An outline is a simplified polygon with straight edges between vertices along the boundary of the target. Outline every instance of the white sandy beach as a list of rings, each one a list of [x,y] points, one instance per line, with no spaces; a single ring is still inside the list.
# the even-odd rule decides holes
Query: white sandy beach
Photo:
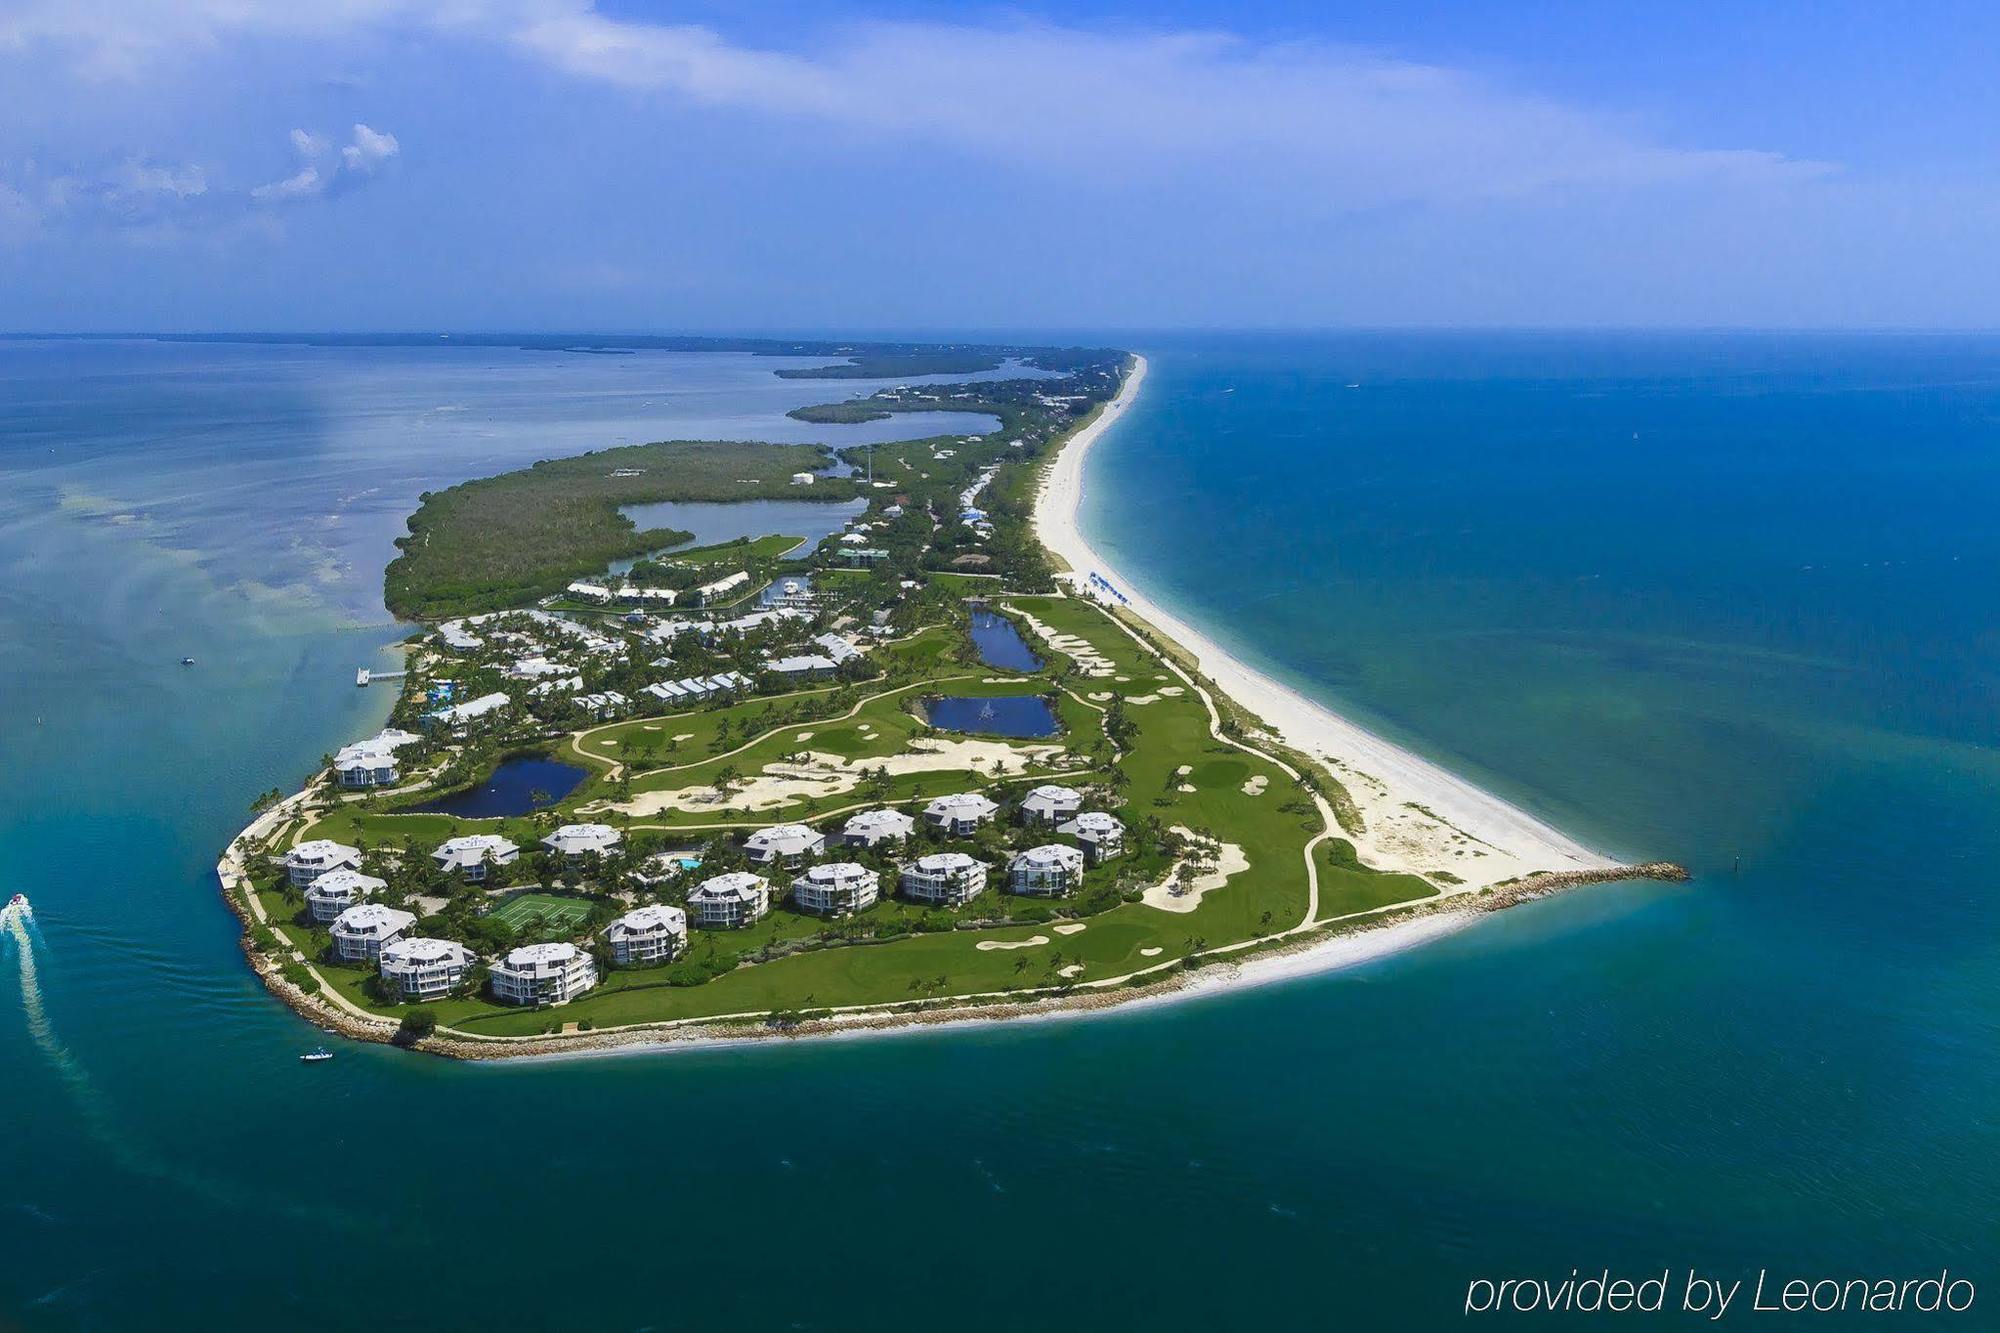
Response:
[[[1364,863],[1379,869],[1454,876],[1464,882],[1451,887],[1462,893],[1533,872],[1602,869],[1616,864],[1521,809],[1369,731],[1246,664],[1154,602],[1092,549],[1078,528],[1078,513],[1086,481],[1086,462],[1092,446],[1123,417],[1137,397],[1148,371],[1140,356],[1117,398],[1071,439],[1046,471],[1033,517],[1038,540],[1072,567],[1071,586],[1090,594],[1087,576],[1095,572],[1126,596],[1125,606],[1192,654],[1207,677],[1290,746],[1323,759],[1342,780],[1363,818],[1366,832],[1353,839]]]

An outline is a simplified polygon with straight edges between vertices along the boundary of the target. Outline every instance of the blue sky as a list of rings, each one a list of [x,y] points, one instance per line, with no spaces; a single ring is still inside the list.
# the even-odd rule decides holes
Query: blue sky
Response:
[[[1602,3],[1077,3],[1046,7],[547,0],[0,0],[0,329],[554,328],[640,330],[1258,327],[1376,325],[1991,327],[2000,323],[1996,94],[1989,70],[2000,22],[1993,5]]]

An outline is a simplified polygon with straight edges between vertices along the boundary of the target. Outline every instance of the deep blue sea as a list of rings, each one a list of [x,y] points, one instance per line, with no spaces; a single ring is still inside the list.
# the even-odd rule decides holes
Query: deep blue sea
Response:
[[[1362,334],[1127,337],[1153,367],[1140,403],[1092,456],[1085,527],[1122,571],[1258,662],[1610,850],[1688,862],[1692,884],[1591,889],[1502,914],[1440,943],[1350,972],[1081,1021],[655,1056],[480,1068],[351,1044],[316,1069],[293,1058],[322,1037],[268,998],[244,966],[211,867],[257,791],[296,784],[320,754],[378,724],[391,696],[350,682],[398,632],[380,610],[380,568],[420,491],[559,453],[671,435],[860,441],[871,427],[805,427],[782,412],[833,395],[756,357],[0,341],[0,885],[36,900],[31,981],[15,944],[1,943],[0,1146],[0,1328],[211,1328],[1138,1329],[1459,1327],[1471,1278],[1584,1274],[1969,1275],[1981,1288],[1965,1327],[2000,1327],[1994,1215],[2000,1200],[2000,756],[2000,338]]]

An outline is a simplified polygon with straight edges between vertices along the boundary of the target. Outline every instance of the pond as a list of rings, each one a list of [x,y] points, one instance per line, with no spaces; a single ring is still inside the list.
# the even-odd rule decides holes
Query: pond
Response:
[[[942,730],[1020,738],[1036,738],[1056,735],[1060,730],[1060,723],[1045,697],[1037,695],[982,697],[945,696],[929,699],[925,704],[928,723]]]
[[[866,511],[865,497],[842,501],[818,502],[807,500],[761,500],[730,502],[656,502],[621,506],[620,511],[641,530],[668,528],[694,533],[692,540],[670,550],[721,544],[741,537],[750,538],[779,534],[802,537],[809,546],[842,529],[848,520]],[[615,573],[631,567],[629,560],[613,566]]]
[[[971,637],[981,662],[986,666],[1025,672],[1039,671],[1044,664],[1031,650],[1011,620],[987,610],[975,609],[971,614]]]
[[[559,801],[577,788],[588,775],[586,769],[539,756],[523,756],[504,760],[483,783],[404,810],[409,813],[441,813],[464,818],[494,818],[526,815]],[[548,799],[536,800],[537,792]]]

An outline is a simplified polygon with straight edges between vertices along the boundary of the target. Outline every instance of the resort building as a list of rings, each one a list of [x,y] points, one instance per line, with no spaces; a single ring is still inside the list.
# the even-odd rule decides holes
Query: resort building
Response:
[[[765,663],[765,670],[790,682],[823,677],[831,674],[837,670],[838,664],[830,657],[817,654],[799,654],[768,658]]]
[[[840,831],[840,842],[849,847],[873,847],[886,843],[902,843],[914,832],[915,822],[912,817],[899,811],[885,808],[861,812],[848,819]]]
[[[792,889],[794,901],[801,911],[828,916],[846,915],[863,910],[875,903],[879,896],[879,876],[876,871],[852,862],[839,862],[813,866],[793,881]]]
[[[900,883],[903,894],[916,902],[955,908],[963,905],[984,891],[987,885],[988,866],[963,852],[942,852],[923,856],[901,868]]]
[[[1038,786],[1029,792],[1019,804],[1023,822],[1054,825],[1078,815],[1082,805],[1082,794],[1075,789],[1064,786],[1050,784]]]
[[[1124,827],[1118,819],[1106,812],[1091,811],[1058,826],[1058,832],[1073,836],[1082,844],[1090,863],[1094,865],[1121,854],[1123,849]]]
[[[808,472],[799,472],[791,475],[790,484],[797,486],[809,486],[814,484],[816,479],[815,474]]]
[[[621,716],[629,710],[630,700],[622,693],[608,690],[604,692],[579,695],[574,702],[577,707],[593,718],[600,720]]]
[[[416,922],[415,915],[379,903],[367,902],[345,909],[333,923],[330,932],[335,955],[340,961],[354,962],[375,960],[383,947],[403,937]]]
[[[567,942],[534,944],[517,947],[493,964],[489,978],[495,1000],[520,1005],[563,1005],[597,984],[595,962],[588,953]]]
[[[689,892],[686,902],[696,925],[705,928],[736,928],[750,925],[768,913],[770,906],[770,883],[763,878],[746,871],[738,871],[710,877]]]
[[[503,692],[493,692],[473,700],[439,709],[425,715],[427,720],[461,733],[473,722],[501,712],[511,706],[511,699]]]
[[[494,833],[456,836],[442,844],[432,855],[442,873],[461,875],[468,883],[480,883],[487,879],[491,867],[510,865],[519,858],[519,846],[503,836]]]
[[[755,831],[745,839],[745,851],[752,863],[763,865],[779,864],[794,867],[825,850],[826,840],[824,835],[804,824],[784,824]]]
[[[929,826],[953,836],[968,836],[993,817],[998,808],[994,802],[977,793],[965,793],[937,797],[926,806],[924,817]]]
[[[359,849],[326,839],[314,839],[298,844],[285,854],[284,863],[291,884],[298,887],[307,887],[322,875],[338,869],[358,869],[360,858]]]
[[[703,606],[711,605],[746,587],[750,582],[750,577],[747,572],[739,570],[719,580],[697,587],[693,594]]]
[[[566,591],[573,596],[585,600],[602,603],[609,602],[612,598],[612,590],[605,586],[587,581],[575,581],[567,585]]]
[[[577,868],[613,850],[622,843],[622,834],[610,826],[594,823],[564,825],[543,839],[540,846],[562,857],[566,866]]]
[[[313,921],[323,924],[332,922],[347,909],[371,897],[387,885],[384,880],[363,874],[355,869],[343,867],[318,876],[307,888],[304,895]]]
[[[1010,885],[1012,892],[1020,895],[1053,897],[1068,895],[1081,882],[1085,867],[1085,854],[1076,848],[1060,844],[1049,844],[1028,849],[1015,857],[1010,866]]]
[[[443,998],[460,988],[468,971],[476,962],[476,956],[464,946],[452,941],[419,937],[399,939],[381,948],[378,963],[382,978],[396,990],[402,1002],[427,1002]]]
[[[335,753],[333,768],[339,783],[343,788],[356,789],[393,785],[399,777],[395,756],[396,750],[420,740],[416,735],[396,729],[386,729],[374,737],[343,747]]]
[[[614,920],[604,933],[612,948],[614,960],[619,966],[642,966],[670,962],[686,947],[688,924],[686,913],[678,907],[654,905],[638,908]]]

